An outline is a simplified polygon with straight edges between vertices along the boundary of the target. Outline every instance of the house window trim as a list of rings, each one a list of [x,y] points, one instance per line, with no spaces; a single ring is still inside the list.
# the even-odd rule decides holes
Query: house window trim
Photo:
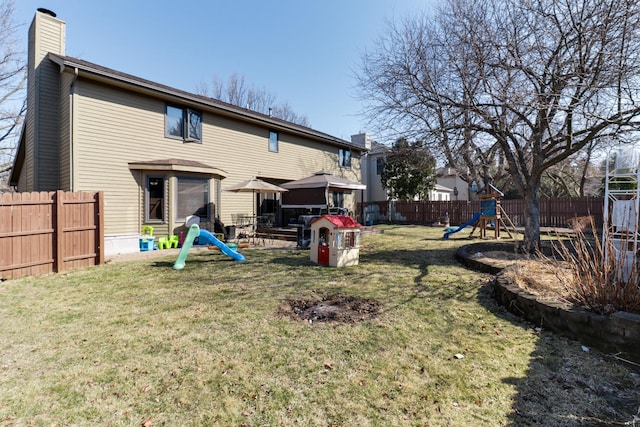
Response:
[[[168,183],[167,176],[162,174],[149,174],[145,176],[144,212],[144,219],[145,223],[150,223],[161,224],[166,223],[167,219],[167,209],[166,211],[167,203],[167,185]],[[157,179],[157,178],[161,179],[163,187],[162,210],[162,219],[149,218],[149,205],[150,199],[149,184],[151,179]]]
[[[278,132],[274,130],[270,130],[269,132],[269,136],[268,147],[269,152],[278,153],[279,151],[279,132]],[[273,147],[274,142],[271,135],[275,135],[275,148]]]
[[[202,131],[203,113],[199,110],[175,104],[167,103],[165,105],[164,120],[165,118],[164,128],[165,138],[183,141],[185,143],[202,143]],[[167,120],[168,118],[168,109],[169,107],[181,110],[182,112],[182,135],[180,136],[174,135],[168,132]],[[200,119],[199,130],[199,139],[189,136],[190,122],[192,114],[198,115]]]

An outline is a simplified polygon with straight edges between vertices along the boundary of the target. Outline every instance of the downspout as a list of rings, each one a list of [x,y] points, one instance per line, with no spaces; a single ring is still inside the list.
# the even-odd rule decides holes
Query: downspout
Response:
[[[70,179],[69,188],[71,192],[75,191],[74,184],[75,183],[74,176],[74,164],[73,160],[74,146],[74,135],[73,131],[74,111],[74,93],[75,83],[78,77],[78,68],[74,66],[73,78],[69,86],[69,154],[69,181]]]

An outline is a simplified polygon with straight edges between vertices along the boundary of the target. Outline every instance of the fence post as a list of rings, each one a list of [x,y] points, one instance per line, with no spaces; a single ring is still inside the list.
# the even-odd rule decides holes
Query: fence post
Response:
[[[64,246],[64,208],[63,197],[64,191],[58,190],[52,195],[55,199],[53,215],[55,217],[51,220],[55,225],[55,230],[53,234],[54,241],[53,243],[55,252],[53,269],[55,273],[64,271],[64,252],[63,254]]]
[[[104,199],[103,190],[96,193],[95,203],[94,207],[96,225],[96,237],[95,241],[97,246],[96,251],[98,258],[96,263],[100,265],[104,264]]]

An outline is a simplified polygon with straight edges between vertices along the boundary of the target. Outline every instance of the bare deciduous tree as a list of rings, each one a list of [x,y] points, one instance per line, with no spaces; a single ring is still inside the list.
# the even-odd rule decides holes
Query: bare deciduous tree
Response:
[[[23,90],[26,82],[26,59],[17,48],[17,41],[15,37],[18,28],[14,21],[14,6],[11,0],[0,1],[0,180],[0,184],[4,184],[12,165],[13,155],[18,142],[18,135],[26,107],[26,101]]]
[[[306,116],[297,114],[287,102],[283,102],[285,103],[275,105],[272,109],[272,114],[273,116],[290,122],[309,127],[310,125],[308,120]]]
[[[371,101],[368,111],[376,120],[385,119],[399,132],[429,134],[434,145],[448,157],[494,169],[502,159],[514,186],[526,201],[523,249],[531,251],[538,245],[540,237],[538,198],[543,174],[550,168],[604,141],[623,141],[637,135],[640,106],[640,4],[633,0],[450,0],[436,15],[408,18],[399,25],[392,25],[373,53],[365,54],[359,84],[363,98]]]
[[[276,96],[263,89],[247,86],[244,76],[233,74],[229,78],[226,83],[217,78],[213,78],[210,87],[205,83],[201,83],[196,90],[199,94],[223,101],[239,107],[245,108],[285,120],[304,126],[309,126],[308,120],[306,116],[296,114],[288,103],[276,104]]]

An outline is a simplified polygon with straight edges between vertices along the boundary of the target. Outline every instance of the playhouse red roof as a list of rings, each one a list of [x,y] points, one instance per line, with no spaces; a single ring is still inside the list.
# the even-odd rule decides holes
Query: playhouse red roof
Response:
[[[363,226],[348,215],[329,215],[325,214],[313,220],[311,223],[314,223],[322,218],[326,219],[339,228],[358,228]]]

